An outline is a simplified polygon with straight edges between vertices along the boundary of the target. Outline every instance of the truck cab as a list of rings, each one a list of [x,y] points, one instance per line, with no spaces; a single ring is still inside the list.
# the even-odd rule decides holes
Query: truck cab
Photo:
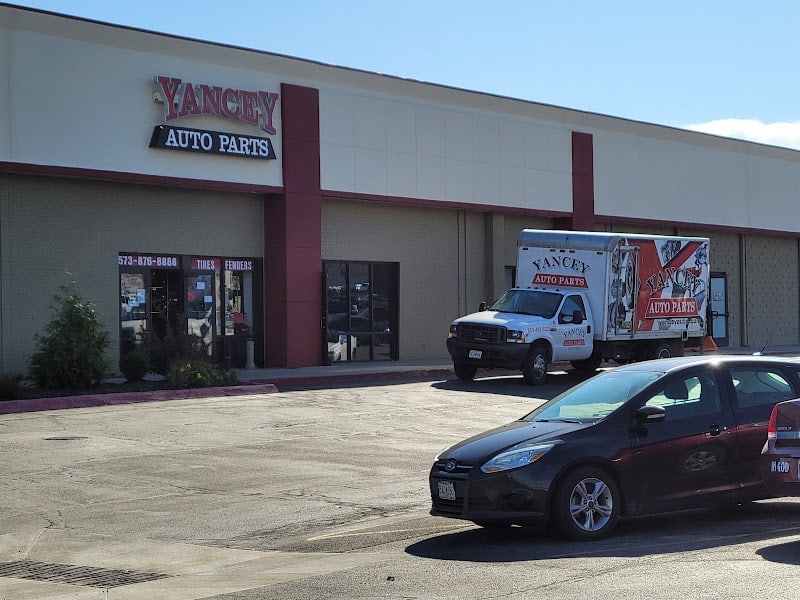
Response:
[[[447,343],[448,350],[453,360],[455,373],[460,379],[471,380],[479,368],[504,368],[521,370],[527,383],[539,384],[544,382],[549,363],[556,361],[569,361],[578,368],[596,368],[603,358],[594,351],[592,314],[585,292],[570,290],[565,291],[545,288],[513,288],[503,293],[493,304],[469,315],[457,319],[451,323]]]

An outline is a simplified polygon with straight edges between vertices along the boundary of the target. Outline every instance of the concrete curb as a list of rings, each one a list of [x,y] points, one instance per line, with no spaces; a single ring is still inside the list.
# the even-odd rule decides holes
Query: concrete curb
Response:
[[[20,400],[0,401],[0,415],[52,410],[119,405],[136,403],[225,396],[235,396],[277,393],[280,386],[293,387],[300,385],[316,385],[336,382],[341,383],[351,383],[366,379],[370,381],[392,380],[401,378],[444,377],[452,374],[452,369],[417,369],[370,373],[345,373],[296,377],[253,379],[236,386],[159,390],[144,392],[129,392],[41,398]]]
[[[273,393],[279,391],[273,383],[251,383],[233,386],[162,390],[143,392],[129,392],[56,397],[4,401],[0,401],[0,415],[51,410],[105,406],[169,400],[201,398],[223,396],[235,396]]]
[[[421,378],[432,377],[439,378],[453,375],[452,369],[438,369],[425,369],[407,370],[367,373],[349,373],[318,375],[298,377],[251,379],[253,383],[265,384],[270,383],[279,388],[283,386],[293,387],[310,384],[315,385],[335,382],[342,383],[351,383],[363,380],[371,381],[392,380],[403,378]]]

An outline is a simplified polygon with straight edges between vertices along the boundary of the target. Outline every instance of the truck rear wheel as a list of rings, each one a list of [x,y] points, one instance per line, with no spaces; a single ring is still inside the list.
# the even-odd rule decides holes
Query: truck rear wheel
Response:
[[[469,381],[473,380],[475,376],[477,371],[477,367],[463,362],[454,362],[454,371],[457,377],[462,380]]]
[[[658,342],[653,349],[651,358],[655,359],[659,359],[684,356],[684,343],[678,340],[673,340],[669,341]]]
[[[546,347],[540,343],[533,347],[524,360],[522,367],[524,381],[530,385],[539,385],[543,384],[546,378],[548,363],[548,359]]]
[[[601,364],[603,359],[601,353],[593,353],[589,358],[581,360],[570,361],[571,366],[576,370],[581,371],[595,371]]]

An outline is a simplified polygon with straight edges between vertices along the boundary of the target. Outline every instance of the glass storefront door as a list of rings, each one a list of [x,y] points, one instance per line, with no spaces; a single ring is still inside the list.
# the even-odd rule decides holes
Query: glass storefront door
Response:
[[[243,369],[247,366],[248,342],[253,342],[254,354],[256,340],[253,334],[257,322],[260,322],[260,313],[255,309],[259,304],[257,287],[255,283],[258,279],[258,263],[249,259],[225,259],[223,263],[223,275],[222,279],[224,304],[223,337],[224,364]]]
[[[710,283],[711,288],[710,307],[712,323],[712,336],[717,346],[722,347],[729,345],[728,321],[729,315],[727,297],[727,277],[726,273],[716,272],[712,272]]]
[[[323,330],[323,349],[327,348],[327,354],[323,357],[325,364],[341,361],[398,360],[398,321],[399,265],[395,263],[377,263],[326,261],[323,266],[325,295],[323,308],[325,326]]]

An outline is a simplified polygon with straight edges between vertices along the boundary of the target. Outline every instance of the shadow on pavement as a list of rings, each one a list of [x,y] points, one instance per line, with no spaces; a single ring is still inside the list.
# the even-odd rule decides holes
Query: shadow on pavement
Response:
[[[585,557],[614,557],[633,558],[656,554],[693,551],[761,541],[767,542],[792,536],[800,536],[800,498],[786,501],[761,501],[721,512],[709,509],[622,520],[611,537],[595,542],[571,542],[536,529],[517,527],[502,529],[472,528],[432,537],[408,546],[405,551],[413,556],[442,560],[477,562],[510,562]],[[767,544],[756,552],[766,560],[800,566],[800,539],[775,545]]]

